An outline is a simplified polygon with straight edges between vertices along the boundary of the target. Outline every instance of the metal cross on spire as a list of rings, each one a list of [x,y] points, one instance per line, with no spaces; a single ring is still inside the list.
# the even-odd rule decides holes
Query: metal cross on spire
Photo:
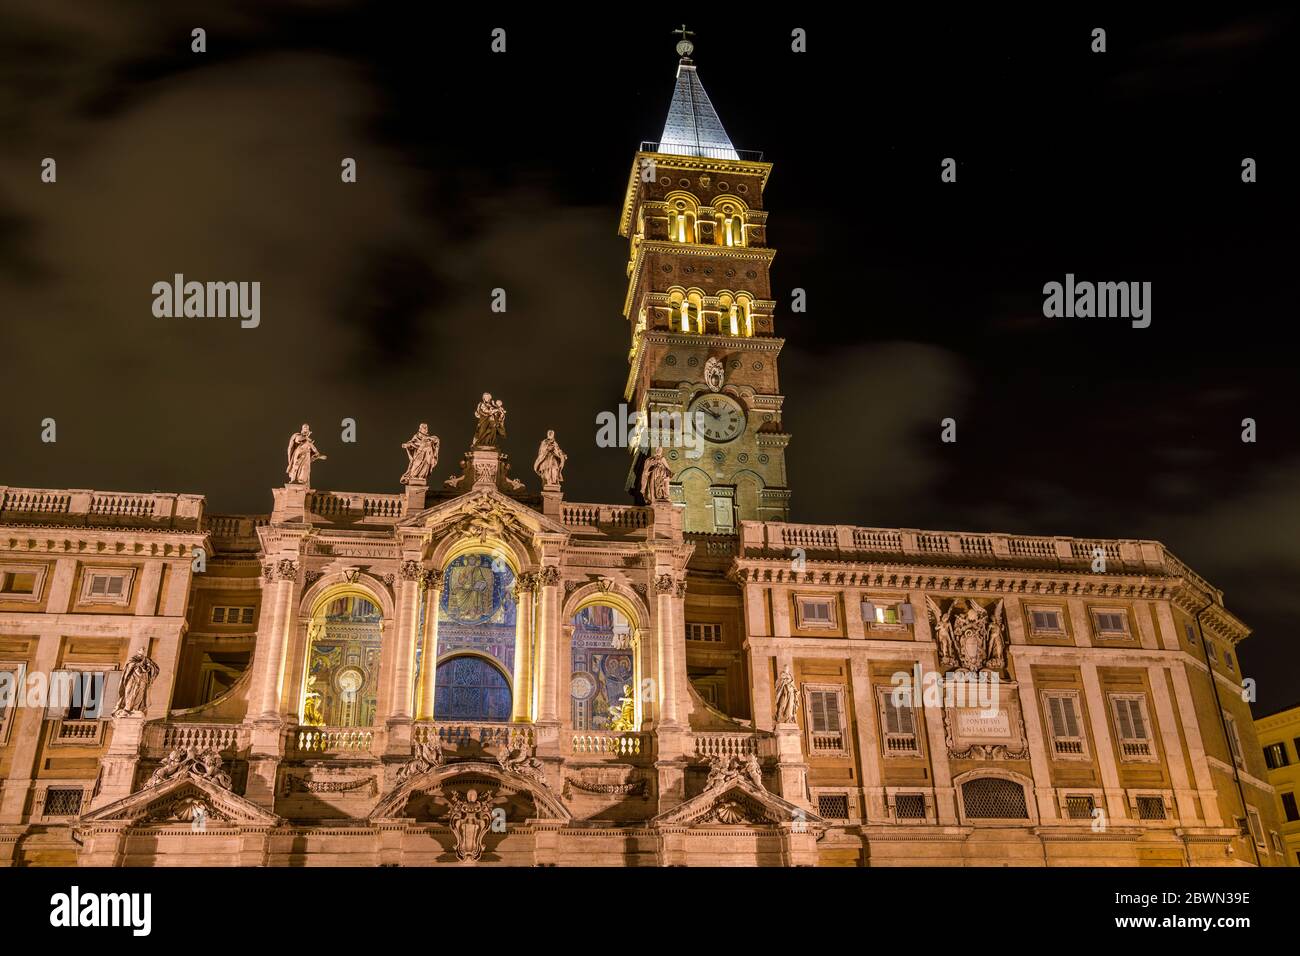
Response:
[[[689,31],[684,23],[680,28],[671,31],[676,34],[680,34],[682,38],[676,45],[676,51],[679,56],[686,57],[690,56],[694,48],[693,44],[688,38],[695,35],[694,31]]]

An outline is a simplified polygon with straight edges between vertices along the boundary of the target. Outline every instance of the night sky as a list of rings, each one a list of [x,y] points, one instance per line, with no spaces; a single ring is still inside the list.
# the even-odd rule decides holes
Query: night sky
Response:
[[[1068,19],[983,13],[952,18],[925,7],[914,21],[806,16],[803,3],[774,18],[700,19],[688,5],[607,7],[586,14],[501,12],[475,21],[433,5],[276,2],[156,4],[7,0],[0,18],[0,357],[6,408],[0,419],[0,484],[205,493],[210,512],[269,512],[289,434],[306,420],[329,459],[312,470],[318,488],[397,493],[406,458],[399,446],[424,420],[442,440],[439,482],[469,444],[478,394],[492,390],[508,407],[506,447],[526,481],[538,440],[552,427],[570,456],[564,492],[572,500],[624,502],[625,451],[595,447],[595,415],[621,402],[629,332],[622,315],[627,245],[616,233],[623,191],[638,142],[659,138],[675,78],[674,26],[692,27],[700,76],[734,143],[776,164],[766,193],[781,358],[793,520],[874,526],[1159,539],[1225,592],[1228,606],[1256,631],[1240,652],[1263,713],[1300,700],[1300,661],[1292,637],[1300,559],[1300,432],[1295,425],[1296,184],[1293,14],[1238,14],[1138,22],[1097,11]],[[1041,287],[1068,274],[1096,281],[1151,281],[1152,327],[1138,330],[1122,319],[1044,319]],[[261,281],[261,327],[241,330],[236,319],[155,319],[151,286],[180,272],[197,281]],[[359,183],[340,183],[341,158],[358,159]],[[790,314],[790,289],[806,289],[808,312]],[[939,421],[956,418],[958,442],[941,444]],[[58,183],[40,183],[40,161],[57,159]],[[942,158],[958,160],[957,183],[939,182]],[[1107,28],[1107,53],[1090,52],[1092,28]],[[1241,183],[1241,160],[1257,159],[1259,182]],[[507,53],[490,53],[490,30],[507,30]],[[206,28],[208,53],[190,52],[193,27]],[[807,29],[808,53],[790,52],[793,28]],[[340,442],[342,418],[357,420],[358,442]],[[508,293],[506,314],[489,311],[495,287]],[[1245,417],[1257,420],[1258,442],[1240,441]],[[57,420],[57,443],[40,441],[45,417]]]

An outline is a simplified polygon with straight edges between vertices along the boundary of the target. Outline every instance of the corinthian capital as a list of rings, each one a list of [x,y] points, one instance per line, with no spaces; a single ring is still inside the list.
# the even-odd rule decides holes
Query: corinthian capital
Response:
[[[543,567],[538,573],[538,582],[544,587],[557,585],[560,578],[560,572],[558,566],[552,565],[548,565]]]
[[[399,571],[401,579],[405,581],[418,581],[421,575],[422,569],[420,562],[413,560],[407,560],[402,562]]]
[[[423,571],[421,578],[421,582],[426,589],[441,589],[443,581],[443,571],[435,569],[428,569]]]
[[[296,561],[289,559],[281,559],[275,564],[273,575],[275,580],[284,581],[296,581],[299,570],[299,565]]]
[[[676,587],[676,583],[672,575],[665,573],[657,576],[654,581],[654,586],[657,593],[672,593]]]

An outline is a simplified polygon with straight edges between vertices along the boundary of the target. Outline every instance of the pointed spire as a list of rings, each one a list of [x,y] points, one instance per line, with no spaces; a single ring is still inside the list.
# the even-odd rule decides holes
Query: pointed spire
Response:
[[[658,147],[660,153],[722,159],[740,159],[698,77],[695,66],[689,57],[695,48],[689,38],[693,33],[684,26],[674,31],[682,36],[676,47],[680,58],[674,91],[667,119]]]

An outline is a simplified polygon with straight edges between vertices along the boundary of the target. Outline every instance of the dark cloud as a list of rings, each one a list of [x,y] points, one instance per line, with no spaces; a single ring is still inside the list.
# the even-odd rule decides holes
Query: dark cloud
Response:
[[[626,453],[594,447],[595,414],[618,407],[626,378],[625,243],[614,232],[634,147],[658,133],[671,88],[674,37],[637,16],[578,36],[549,10],[508,19],[510,54],[493,58],[474,12],[292,2],[128,4],[10,0],[0,41],[0,281],[6,414],[0,417],[1,481],[14,485],[204,492],[213,511],[266,511],[289,431],[309,420],[329,457],[317,476],[337,489],[394,490],[405,458],[398,445],[424,420],[442,437],[445,470],[469,441],[476,395],[490,389],[510,408],[508,448],[524,468],[545,429],[554,427],[571,457],[565,493],[577,500],[622,501]],[[1228,605],[1257,631],[1242,651],[1268,706],[1300,698],[1290,607],[1300,563],[1300,436],[1293,422],[1294,190],[1286,175],[1284,14],[1109,23],[1106,59],[1087,54],[1088,23],[993,18],[983,11],[938,25],[881,14],[864,57],[862,34],[809,20],[810,54],[792,56],[785,27],[698,23],[700,74],[734,140],[776,162],[767,194],[774,267],[794,519],[837,523],[1161,539],[1227,593]],[[1067,273],[1154,282],[1154,326],[1044,321],[1040,288]],[[152,317],[150,286],[174,275],[262,282],[262,327]],[[1237,173],[1245,153],[1260,157],[1261,183],[1245,188]],[[959,184],[937,184],[938,158],[959,158]],[[43,156],[59,159],[58,186],[38,183]],[[192,26],[208,29],[209,53],[189,53]],[[344,156],[358,159],[359,183],[338,182]],[[59,443],[39,442],[39,421],[58,419]],[[1240,442],[1241,418],[1259,420],[1259,443]],[[358,444],[338,441],[342,418],[358,420]],[[942,418],[958,419],[958,443],[939,442]],[[788,311],[793,288],[807,291],[809,312]],[[507,312],[489,311],[492,289],[506,290]],[[733,46],[764,69],[737,69]]]

